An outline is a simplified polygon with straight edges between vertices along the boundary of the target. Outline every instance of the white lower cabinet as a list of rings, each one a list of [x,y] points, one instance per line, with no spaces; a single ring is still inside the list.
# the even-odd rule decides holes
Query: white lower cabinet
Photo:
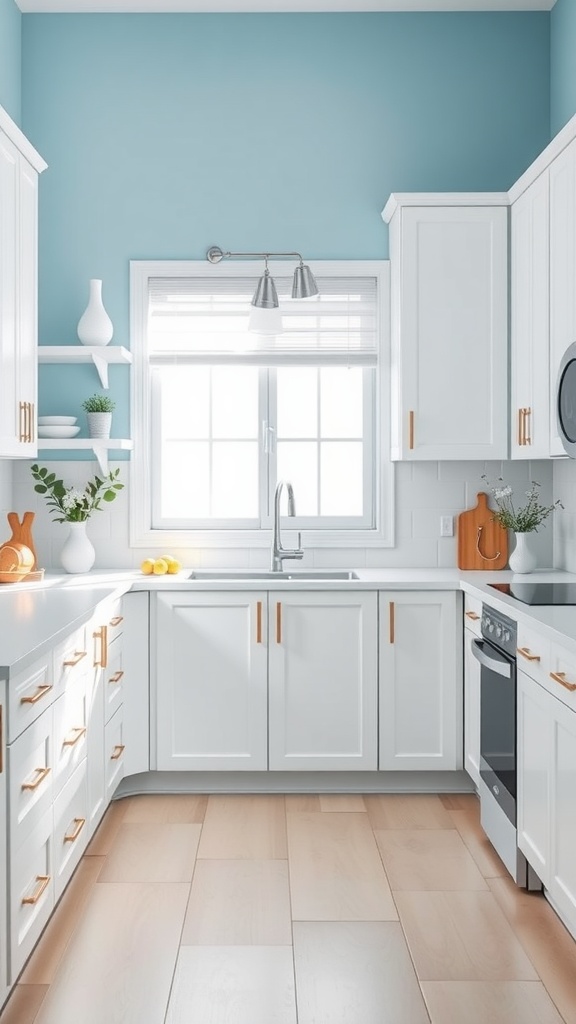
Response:
[[[459,594],[455,592],[415,591],[380,592],[379,718],[380,734],[379,766],[381,770],[454,770],[462,767],[462,660],[457,627]]]
[[[6,683],[0,679],[0,1008],[8,994],[8,946],[9,942],[8,927],[8,910],[7,906],[8,890],[8,836],[7,832],[6,739],[7,710],[6,703]]]
[[[125,749],[123,721],[123,708],[121,705],[106,725],[104,739],[105,763],[106,807],[112,798],[117,787],[124,776],[124,767],[125,763],[124,754]]]
[[[54,906],[55,894],[52,845],[53,841],[53,815],[51,807],[35,826],[22,846],[18,850],[10,849],[10,979],[13,984],[17,978],[49,918]]]
[[[54,802],[53,811],[53,857],[55,892],[56,901],[60,898],[87,845],[88,837],[88,807],[87,760],[83,759]]]

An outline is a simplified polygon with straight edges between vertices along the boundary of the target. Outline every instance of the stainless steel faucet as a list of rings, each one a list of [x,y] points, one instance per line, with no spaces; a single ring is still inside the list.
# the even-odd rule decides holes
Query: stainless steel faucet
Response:
[[[286,549],[282,547],[280,528],[280,500],[282,489],[286,486],[288,501],[288,515],[294,517],[296,513],[293,488],[290,482],[284,481],[279,481],[276,487],[274,499],[274,519],[271,555],[271,571],[282,571],[283,565],[283,559],[303,559],[304,552],[301,547],[301,534],[298,532],[298,549]]]

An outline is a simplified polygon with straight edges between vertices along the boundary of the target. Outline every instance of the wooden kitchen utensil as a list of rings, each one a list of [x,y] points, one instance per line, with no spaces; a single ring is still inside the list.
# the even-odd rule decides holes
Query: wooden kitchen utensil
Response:
[[[32,551],[34,558],[34,563],[31,567],[32,571],[37,568],[37,558],[34,543],[32,536],[32,524],[35,517],[35,512],[28,511],[24,513],[21,523],[16,512],[9,512],[7,515],[8,522],[12,530],[12,535],[9,539],[8,543],[13,542],[18,542],[24,545]]]
[[[505,567],[508,560],[508,532],[502,525],[493,519],[493,512],[488,506],[488,495],[481,491],[477,496],[477,507],[465,511],[458,516],[458,568],[468,570],[497,570]]]

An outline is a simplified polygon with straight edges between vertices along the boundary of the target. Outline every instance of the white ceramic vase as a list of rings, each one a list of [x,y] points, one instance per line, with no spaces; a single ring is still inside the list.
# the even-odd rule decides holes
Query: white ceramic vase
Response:
[[[537,566],[537,557],[532,549],[530,539],[531,533],[514,533],[516,545],[509,557],[509,567],[515,573],[529,573],[534,571]]]
[[[88,305],[78,323],[77,333],[81,343],[85,345],[104,346],[110,342],[113,336],[113,324],[104,307],[102,299],[102,279],[91,279]]]
[[[81,573],[88,572],[93,566],[96,555],[95,549],[88,536],[86,530],[87,523],[83,522],[68,522],[69,534],[61,551],[60,558],[61,564],[67,573]]]
[[[112,412],[93,412],[87,413],[88,433],[90,438],[109,438],[111,428],[112,416]]]

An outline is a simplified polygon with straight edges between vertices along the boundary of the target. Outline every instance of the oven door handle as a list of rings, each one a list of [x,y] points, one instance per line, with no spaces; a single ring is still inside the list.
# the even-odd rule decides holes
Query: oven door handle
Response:
[[[486,654],[484,648],[484,641],[474,639],[471,643],[472,654],[480,664],[505,678],[512,679],[512,664],[503,656],[497,652],[492,650],[490,655]]]

